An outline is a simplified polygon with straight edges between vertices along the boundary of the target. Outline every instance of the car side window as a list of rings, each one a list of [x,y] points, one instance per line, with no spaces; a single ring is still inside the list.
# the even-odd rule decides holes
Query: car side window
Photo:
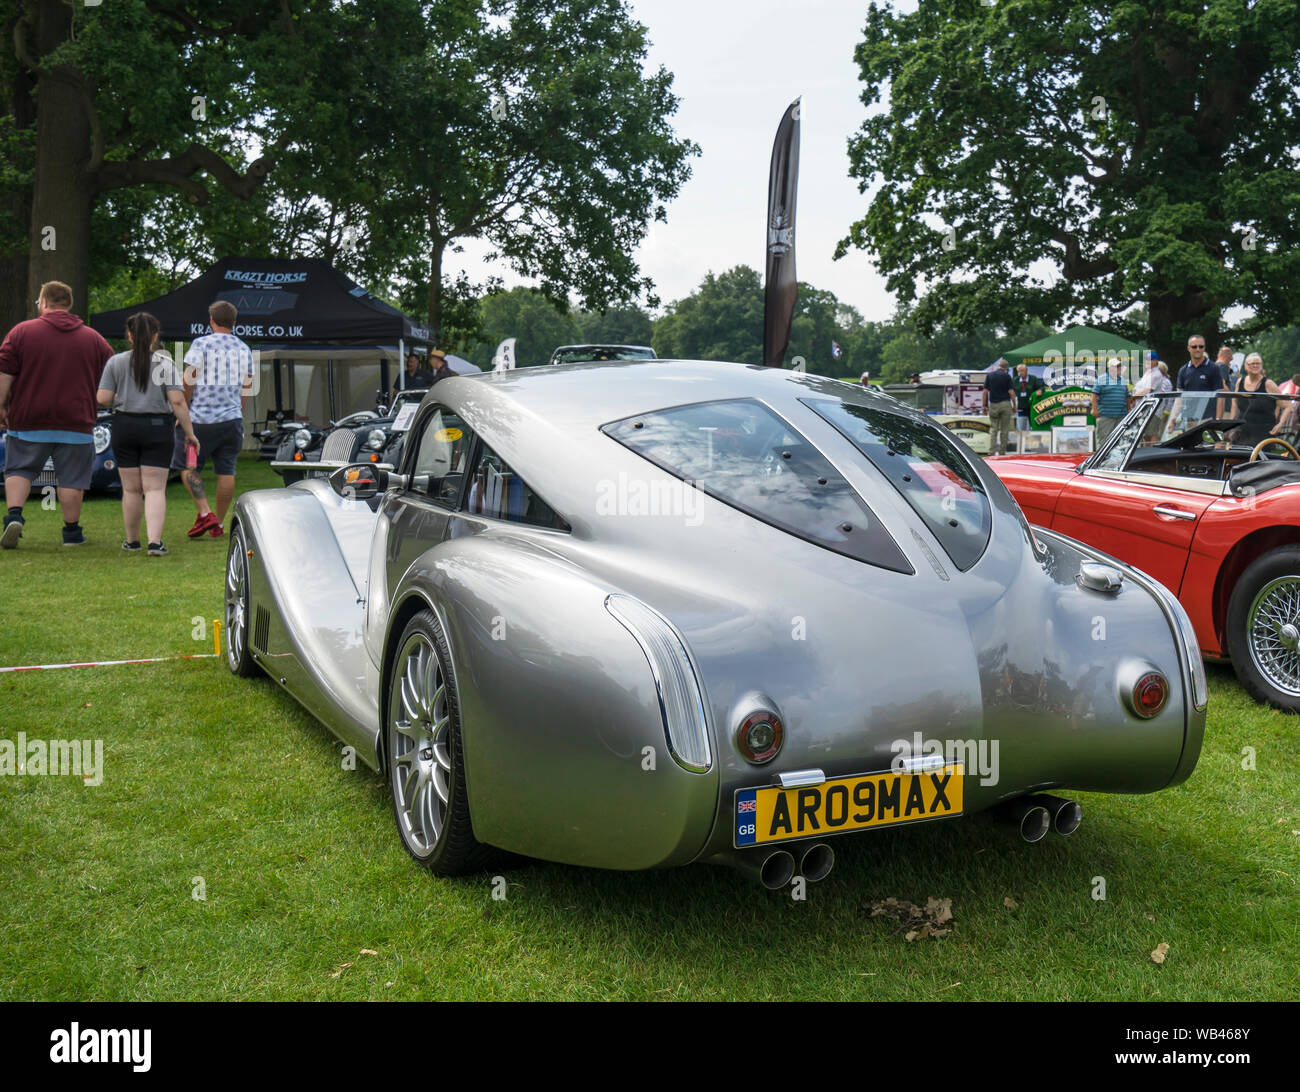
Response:
[[[567,531],[569,527],[561,517],[544,501],[527,484],[501,457],[486,444],[481,444],[479,456],[472,471],[465,506],[466,513],[502,520]]]
[[[411,490],[428,496],[440,504],[454,506],[458,500],[471,447],[473,435],[458,415],[442,407],[437,407],[434,412],[424,423],[412,472]]]

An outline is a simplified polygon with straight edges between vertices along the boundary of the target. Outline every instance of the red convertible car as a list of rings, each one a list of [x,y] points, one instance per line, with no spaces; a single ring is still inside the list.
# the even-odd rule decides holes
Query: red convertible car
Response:
[[[1272,395],[1176,392],[1147,398],[1138,403],[1102,446],[1092,454],[1008,456],[987,459],[1015,497],[1029,521],[1086,543],[1150,574],[1176,594],[1192,619],[1204,657],[1230,660],[1243,686],[1258,700],[1289,712],[1300,712],[1300,455],[1296,448],[1300,423],[1300,400]]]

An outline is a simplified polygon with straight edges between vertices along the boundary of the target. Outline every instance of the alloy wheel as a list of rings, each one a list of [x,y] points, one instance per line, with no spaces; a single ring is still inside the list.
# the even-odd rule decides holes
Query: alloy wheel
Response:
[[[452,760],[450,748],[450,716],[446,681],[435,649],[423,633],[413,633],[403,647],[394,678],[391,705],[391,735],[393,792],[401,833],[412,853],[420,858],[433,852],[446,822],[451,792]]]

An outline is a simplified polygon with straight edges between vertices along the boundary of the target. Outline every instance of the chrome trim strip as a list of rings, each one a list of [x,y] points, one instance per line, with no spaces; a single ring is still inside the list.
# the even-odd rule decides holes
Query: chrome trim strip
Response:
[[[941,754],[924,754],[915,756],[899,757],[895,760],[901,767],[903,771],[911,773],[942,769],[945,765],[945,756]]]
[[[777,774],[774,779],[782,788],[808,787],[823,784],[827,780],[824,771],[818,768],[811,768],[800,770],[788,771]]]
[[[395,470],[395,465],[381,462],[374,463],[363,461],[309,461],[305,460],[293,461],[280,461],[276,460],[269,464],[272,469],[293,469],[331,471],[347,466],[357,465],[390,471]]]
[[[1180,491],[1198,493],[1213,496],[1223,496],[1228,483],[1220,479],[1200,479],[1175,475],[1152,473],[1088,469],[1084,471],[1087,476],[1129,482]]]

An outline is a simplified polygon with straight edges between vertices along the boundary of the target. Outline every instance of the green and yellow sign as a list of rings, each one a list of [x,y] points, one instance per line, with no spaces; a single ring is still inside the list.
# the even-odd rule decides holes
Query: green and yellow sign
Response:
[[[1071,386],[1055,390],[1040,390],[1031,395],[1029,419],[1031,428],[1037,430],[1048,430],[1054,425],[1062,424],[1066,416],[1086,416],[1086,424],[1093,425],[1095,421],[1091,414],[1093,391],[1088,388]]]

